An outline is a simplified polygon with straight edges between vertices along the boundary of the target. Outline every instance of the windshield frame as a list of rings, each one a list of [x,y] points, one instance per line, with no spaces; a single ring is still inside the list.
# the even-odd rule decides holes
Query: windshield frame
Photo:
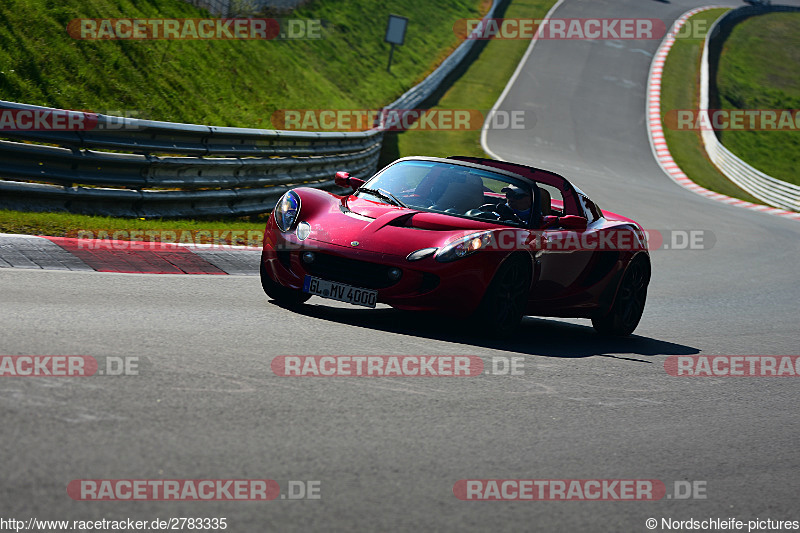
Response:
[[[540,190],[537,184],[522,176],[505,170],[459,160],[422,157],[407,157],[395,161],[381,170],[365,182],[363,186],[353,192],[353,196],[366,199],[394,207],[399,207],[371,193],[364,191],[363,196],[358,193],[362,188],[369,189],[384,189],[388,191],[385,187],[377,186],[380,178],[392,169],[396,170],[396,166],[414,162],[429,163],[433,166],[440,166],[444,168],[462,167],[467,170],[471,169],[480,171],[473,174],[507,184],[519,187],[531,194],[532,198],[531,212],[529,220],[521,223],[507,219],[489,219],[460,213],[422,207],[415,205],[407,205],[406,209],[419,212],[433,213],[487,223],[513,227],[534,228],[541,222]],[[496,194],[503,194],[501,192],[493,191],[484,185],[484,191]],[[497,204],[506,204],[505,194]],[[407,203],[401,196],[394,192],[402,202]],[[427,174],[420,183],[429,178]]]

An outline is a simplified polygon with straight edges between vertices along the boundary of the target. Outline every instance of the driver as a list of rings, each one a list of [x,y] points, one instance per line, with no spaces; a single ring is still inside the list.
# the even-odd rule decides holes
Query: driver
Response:
[[[500,190],[506,194],[506,204],[510,209],[523,223],[528,224],[530,221],[532,210],[532,196],[530,191],[527,191],[515,185],[510,185]]]

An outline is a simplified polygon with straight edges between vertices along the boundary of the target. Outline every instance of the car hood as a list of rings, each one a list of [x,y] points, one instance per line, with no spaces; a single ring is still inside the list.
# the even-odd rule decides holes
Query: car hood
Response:
[[[402,257],[422,248],[441,247],[458,238],[474,232],[504,227],[493,223],[474,220],[442,214],[392,206],[350,196],[338,203],[329,211],[308,221],[313,228],[309,239],[352,249],[356,247],[361,250]]]

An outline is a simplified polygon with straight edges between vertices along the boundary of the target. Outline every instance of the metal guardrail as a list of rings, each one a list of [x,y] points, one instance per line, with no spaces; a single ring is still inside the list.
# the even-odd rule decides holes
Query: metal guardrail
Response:
[[[365,178],[374,173],[380,153],[383,132],[312,133],[215,127],[128,119],[98,115],[98,126],[82,131],[3,131],[0,136],[58,146],[0,141],[0,207],[28,210],[64,210],[86,214],[152,218],[167,217],[246,215],[268,211],[291,184],[338,190],[332,179],[336,170],[347,170],[354,176]],[[57,110],[0,101],[0,108],[44,112]],[[118,150],[129,153],[117,153],[100,150]]]
[[[40,211],[64,210],[76,213],[149,218],[160,217],[238,216],[268,212],[284,192],[294,186],[305,185],[330,190],[339,190],[332,179],[335,171],[346,170],[354,177],[367,178],[376,171],[384,135],[380,129],[358,132],[303,132],[223,127],[140,120],[99,114],[91,115],[94,127],[76,131],[30,130],[0,131],[0,137],[14,140],[0,140],[0,208]],[[383,109],[400,110],[419,108],[458,67],[478,41],[467,39],[426,78]],[[0,109],[41,113],[79,113],[0,100]],[[493,16],[502,0],[494,0],[486,18]]]
[[[708,127],[702,129],[701,134],[706,151],[711,160],[727,178],[756,198],[772,206],[794,211],[800,211],[800,186],[782,181],[768,175],[747,164],[722,145],[713,129]],[[701,66],[701,89],[699,105],[702,123],[708,125],[712,124],[708,113],[709,103],[710,68],[711,60],[718,64],[721,46],[728,29],[741,19],[758,14],[782,11],[800,11],[800,8],[792,6],[746,6],[728,12],[713,24],[705,41]]]

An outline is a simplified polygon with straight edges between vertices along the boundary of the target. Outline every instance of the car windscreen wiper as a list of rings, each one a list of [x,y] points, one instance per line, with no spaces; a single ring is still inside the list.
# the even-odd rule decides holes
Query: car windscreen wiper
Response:
[[[400,207],[407,208],[405,204],[398,199],[391,193],[382,189],[374,189],[362,187],[357,190],[357,192],[365,192],[373,195],[377,197],[385,200],[389,203]]]

